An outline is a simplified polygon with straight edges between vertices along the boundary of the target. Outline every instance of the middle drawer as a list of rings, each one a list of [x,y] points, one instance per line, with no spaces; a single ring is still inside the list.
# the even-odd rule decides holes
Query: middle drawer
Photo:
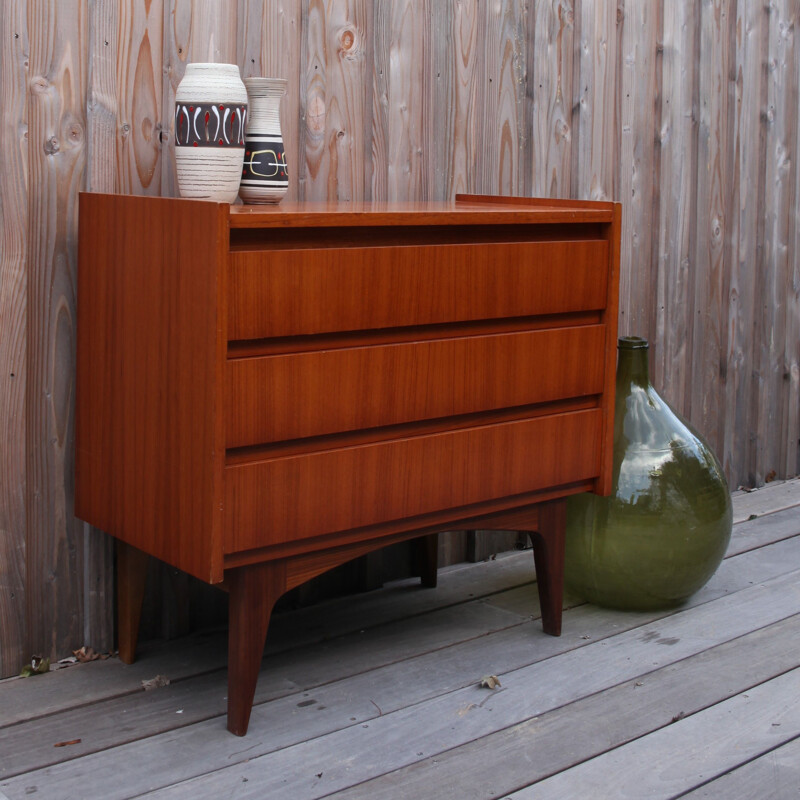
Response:
[[[591,325],[355,347],[234,359],[226,364],[226,447],[231,448],[269,443],[555,401],[602,393],[603,387],[605,325]]]

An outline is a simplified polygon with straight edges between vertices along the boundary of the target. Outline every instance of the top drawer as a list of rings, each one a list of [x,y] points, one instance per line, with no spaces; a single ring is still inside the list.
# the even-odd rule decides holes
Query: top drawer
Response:
[[[608,243],[604,240],[583,240],[368,247],[344,247],[301,250],[238,251],[230,254],[228,336],[230,341],[363,330],[597,310],[605,307],[607,292]]]

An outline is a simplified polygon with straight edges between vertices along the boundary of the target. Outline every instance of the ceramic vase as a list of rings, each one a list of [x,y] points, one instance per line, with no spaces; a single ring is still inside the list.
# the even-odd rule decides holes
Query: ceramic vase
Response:
[[[732,508],[730,495],[721,466],[705,441],[669,407],[650,384],[648,369],[648,342],[635,336],[620,339],[617,371],[612,494],[606,498],[591,494],[577,495],[568,500],[565,581],[567,589],[588,601],[603,606],[635,610],[666,608],[679,605],[705,584],[718,567],[726,551],[732,530]]]
[[[288,189],[288,175],[283,140],[280,123],[280,100],[286,90],[287,81],[283,79],[258,77],[245,79],[249,105],[248,121],[245,131],[245,154],[241,177],[239,193],[244,203],[277,203],[284,197]]]
[[[244,155],[244,134],[247,116],[247,94],[236,64],[192,63],[187,65],[184,76],[176,91],[175,124],[175,154],[179,192],[182,197],[233,203],[237,196]]]

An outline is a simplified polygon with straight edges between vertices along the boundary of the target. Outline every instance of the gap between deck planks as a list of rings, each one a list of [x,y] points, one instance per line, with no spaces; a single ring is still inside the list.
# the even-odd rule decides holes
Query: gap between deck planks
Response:
[[[447,690],[447,678],[455,671],[457,680],[459,665],[464,664],[467,671],[476,670],[473,680],[478,680],[480,669],[486,661],[486,653],[473,653],[471,658],[464,658],[465,654],[452,647],[451,659],[437,665],[435,656],[428,665],[421,658],[415,666],[413,661],[396,664],[393,675],[391,670],[360,676],[361,686],[358,678],[342,681],[336,685],[313,692],[318,705],[331,710],[322,715],[312,706],[298,713],[296,696],[258,708],[259,714],[266,714],[269,728],[266,732],[269,746],[257,738],[244,749],[239,757],[252,759],[266,748],[284,747],[294,741],[299,742],[305,738],[323,733],[327,729],[350,725],[350,727],[338,732],[339,737],[350,738],[361,733],[358,723],[376,716],[375,708],[370,708],[372,697],[384,712],[415,701],[413,697],[409,698],[409,685],[423,695]],[[104,795],[108,797],[127,796],[124,791],[120,795],[115,787],[120,786],[127,788],[137,779],[135,765],[145,762],[151,765],[147,776],[140,776],[138,780],[159,781],[155,774],[161,770],[161,780],[167,782],[187,777],[197,770],[197,761],[206,769],[212,769],[216,766],[223,767],[236,755],[227,752],[226,742],[220,739],[221,728],[215,722],[189,728],[186,735],[171,734],[136,743],[120,750],[109,762],[101,752],[96,759],[91,757],[47,771],[49,779],[66,792],[79,790],[80,782],[88,770],[94,777],[95,784],[103,785],[105,780],[114,781],[114,786],[104,787]],[[356,750],[366,749],[359,759],[360,767],[367,766],[369,751],[374,746],[374,736],[381,742],[383,734],[392,739],[396,738],[393,731],[396,726],[407,731],[408,722],[404,726],[396,714],[410,716],[414,725],[421,724],[432,731],[427,734],[429,740],[425,753],[447,746],[447,735],[436,734],[435,720],[439,717],[435,705],[451,707],[453,702],[462,704],[457,708],[468,707],[473,703],[474,685],[453,694],[461,694],[464,698],[435,698],[428,704],[434,706],[421,716],[418,709],[401,708],[393,715],[386,715],[381,729],[367,734],[367,741]],[[715,626],[719,623],[720,608],[713,609],[721,603],[727,606],[733,602],[733,610],[729,612],[735,619],[732,625],[723,626],[727,637],[736,635],[736,625],[744,626],[743,630],[769,617],[769,611],[775,604],[771,595],[775,592],[783,593],[782,578],[778,580],[779,586],[755,587],[737,592],[714,602],[707,602],[700,608],[710,614]],[[606,656],[601,654],[609,642],[601,641],[564,655],[560,663],[535,664],[525,669],[541,673],[541,678],[533,680],[535,684],[548,684],[547,671],[560,675],[565,673],[573,674],[579,685],[572,688],[579,693],[587,690],[587,684],[579,677],[588,669],[596,674],[599,664]],[[733,581],[729,578],[722,591],[734,591],[751,583],[750,577],[757,581],[763,578],[756,562],[760,560],[765,562],[769,572],[785,570],[787,564],[796,563],[796,553],[800,544],[800,539],[776,544],[778,550],[785,551],[790,544],[795,547],[795,558],[788,552],[776,552],[766,559],[762,556],[773,548],[767,548],[730,560],[734,562],[741,562],[739,569],[732,569]],[[701,637],[698,641],[694,630],[699,623],[690,617],[697,612],[683,612],[663,620],[659,626],[661,637],[669,640],[687,636],[690,647],[710,647],[721,634],[712,630],[708,637],[701,631]],[[314,762],[313,754],[304,753],[311,747],[312,751],[319,745],[320,740],[298,744],[287,751],[273,753],[269,764],[265,763],[261,767],[273,766],[270,772],[280,774],[288,767],[290,772],[300,764]],[[531,648],[529,637],[523,636],[516,641],[498,642],[504,656],[508,650],[520,660],[546,657],[539,647]],[[645,648],[660,652],[671,658],[678,658],[681,654],[681,648],[665,647],[645,642]],[[572,642],[542,636],[542,643],[552,643],[553,648],[563,644],[570,647],[580,646],[581,640],[575,630]],[[219,787],[205,785],[201,788],[197,782],[190,782],[186,787],[187,793],[209,790],[216,796]],[[619,613],[617,617],[621,620],[628,619],[629,626],[641,625],[643,615],[627,615]],[[185,750],[195,755],[195,763],[180,765],[180,753]],[[432,669],[437,671],[433,674],[441,674],[444,685],[428,687]],[[408,751],[408,746],[414,747],[419,746],[412,741],[400,748],[403,757],[414,759],[414,754]],[[298,786],[291,786],[291,797],[310,796]],[[492,733],[491,727],[487,730],[466,732],[467,740],[483,733]],[[596,622],[578,630],[592,630],[594,635],[601,635]],[[614,668],[611,679],[612,684],[625,678]],[[681,618],[685,632],[674,635],[675,627]],[[634,629],[626,638],[634,643],[640,632]],[[333,748],[333,752],[343,752],[340,746],[328,741],[328,748]],[[466,731],[461,730],[458,735],[463,737],[448,744],[455,745],[462,743]],[[269,789],[253,780],[252,785],[253,790]],[[604,615],[614,617],[613,612],[605,612],[595,609],[601,620]],[[293,757],[288,757],[289,764],[280,764],[290,751],[296,751]],[[7,792],[14,781],[3,783],[0,787]],[[23,776],[23,781],[35,779],[41,781],[36,775]],[[424,719],[432,713],[434,718],[427,725]],[[611,629],[601,633],[608,635],[618,625],[612,624]],[[758,593],[767,592],[767,597],[759,599]],[[620,646],[620,636],[611,641]],[[796,576],[791,575],[790,584],[796,582]],[[328,740],[336,733],[322,738]],[[230,770],[222,770],[231,777]],[[209,776],[213,785],[215,776]],[[570,702],[568,695],[563,702]],[[353,720],[351,713],[358,715]],[[301,767],[298,774],[304,773]],[[362,779],[370,777],[367,773]],[[126,775],[131,769],[133,774]],[[139,790],[146,789],[140,785]]]
[[[799,737],[718,778],[686,794],[680,796],[685,800],[754,800],[784,800],[800,797],[800,737]]]
[[[767,558],[765,564],[768,562],[773,565],[768,567],[771,569],[777,564],[780,564],[782,560],[786,559],[786,554],[783,556],[776,552],[772,558]],[[278,713],[279,709],[275,707],[275,703],[270,703],[267,707],[268,717],[271,718],[272,713]],[[780,530],[781,526],[777,526],[775,531],[779,536],[784,537],[787,535],[785,526],[783,527],[783,531],[781,534]],[[375,679],[379,682],[386,679],[391,680],[392,676],[388,675],[382,677],[381,675],[376,675]],[[739,535],[739,531],[744,532],[744,526],[737,526],[737,536],[734,541],[738,542],[741,537]],[[542,655],[540,652],[535,652],[528,658],[528,662],[533,658],[540,657],[541,659]],[[530,613],[531,608],[529,604],[523,611],[522,613]],[[491,602],[494,604],[500,605],[500,598],[497,598]],[[753,575],[757,581],[761,579],[758,575],[758,569]],[[446,671],[450,668],[446,663],[443,665],[443,669]],[[528,640],[523,643],[530,649],[530,641]],[[525,589],[516,589],[517,593],[524,593]],[[535,651],[539,651],[539,643],[537,639]],[[796,564],[796,559],[787,559],[787,563],[792,563],[793,560]],[[585,611],[585,609],[577,609],[571,613],[576,613],[579,611]],[[499,564],[491,566],[493,571]],[[427,680],[424,677],[424,672],[419,674],[421,674],[423,680]],[[554,643],[559,640],[546,640]],[[324,662],[325,656],[321,656],[321,661]],[[288,710],[291,706],[291,704],[287,704],[286,707]],[[525,554],[529,560],[530,558],[530,554]],[[535,590],[531,595],[532,597],[535,596]],[[268,659],[267,664],[269,665],[271,659]],[[754,540],[751,540],[750,545],[751,547]],[[262,675],[262,680],[267,676]],[[322,727],[323,731],[325,729],[324,724]],[[529,562],[528,563],[528,570],[530,569]],[[482,588],[481,584],[477,585]],[[372,714],[375,713],[373,708]],[[79,669],[87,669],[83,667]],[[767,548],[768,551],[772,548]],[[93,666],[92,664],[87,666]],[[88,768],[88,764],[85,766]],[[310,729],[308,732],[311,733]],[[98,713],[100,710],[98,708]],[[771,563],[774,562],[774,564]],[[530,572],[527,573],[530,574]],[[586,621],[589,622],[589,620]]]

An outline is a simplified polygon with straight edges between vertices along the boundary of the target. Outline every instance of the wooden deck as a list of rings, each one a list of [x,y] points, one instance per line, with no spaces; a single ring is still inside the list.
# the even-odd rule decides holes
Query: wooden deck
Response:
[[[568,602],[560,639],[541,632],[530,552],[507,554],[489,562],[446,568],[433,591],[406,580],[373,592],[274,617],[248,737],[236,738],[225,730],[225,631],[146,647],[135,665],[125,666],[115,659],[70,667],[35,678],[0,681],[0,798],[274,798],[514,798],[711,798],[716,800],[800,798],[800,480],[736,495],[734,534],[728,556],[711,582],[683,608],[671,613],[620,613]],[[159,674],[170,678],[170,686],[145,692],[140,683]],[[503,686],[492,691],[478,685],[485,674],[497,674]]]

